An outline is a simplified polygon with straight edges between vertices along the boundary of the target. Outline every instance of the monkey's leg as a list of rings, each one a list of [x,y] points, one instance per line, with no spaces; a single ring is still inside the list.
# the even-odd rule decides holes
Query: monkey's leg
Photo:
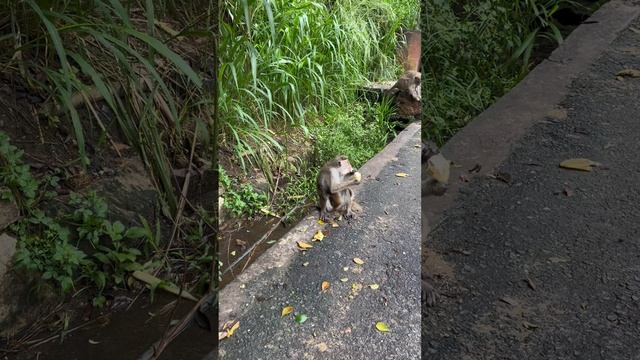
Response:
[[[329,198],[327,197],[322,196],[321,198],[320,205],[320,219],[323,221],[327,222],[328,220],[328,213],[334,210],[332,206]]]
[[[351,189],[347,189],[345,195],[346,211],[346,215],[345,213],[346,218],[350,219],[354,217],[354,213],[353,213],[352,209],[354,202],[354,195],[352,190]]]

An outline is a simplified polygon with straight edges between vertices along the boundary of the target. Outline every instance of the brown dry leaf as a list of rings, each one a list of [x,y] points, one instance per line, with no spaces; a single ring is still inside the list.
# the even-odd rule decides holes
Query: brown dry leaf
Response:
[[[313,246],[303,241],[297,241],[297,245],[299,249],[304,251],[312,248]]]
[[[403,178],[408,176],[408,174],[407,173],[399,172],[401,173],[396,173],[395,176],[398,177],[403,177]]]
[[[353,257],[353,262],[357,264],[358,265],[363,265],[365,262],[361,259],[357,257],[355,257],[354,259]]]
[[[323,281],[321,284],[321,291],[325,291],[325,290],[329,289],[330,285],[331,284],[327,281]]]
[[[325,236],[322,232],[323,231],[318,230],[314,236],[313,237],[313,241],[321,241],[323,240]]]
[[[640,78],[640,70],[636,69],[625,69],[623,70],[622,70],[616,74],[617,76],[628,77],[636,78]]]
[[[294,307],[292,306],[287,306],[282,309],[281,316],[282,317],[286,316],[290,314],[294,311]]]
[[[115,142],[112,144],[115,150],[119,152],[125,151],[131,148],[129,147],[131,146],[121,143]]]
[[[564,168],[569,169],[584,171],[591,171],[593,166],[599,166],[600,164],[589,159],[583,158],[577,158],[573,159],[569,159],[564,161],[560,163],[560,167]]]
[[[386,323],[382,322],[377,322],[375,326],[378,331],[383,332],[389,332],[389,327]]]

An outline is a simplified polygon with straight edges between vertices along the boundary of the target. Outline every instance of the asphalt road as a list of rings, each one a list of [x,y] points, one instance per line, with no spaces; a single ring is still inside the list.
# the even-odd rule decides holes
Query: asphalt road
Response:
[[[362,183],[356,198],[365,210],[354,220],[340,222],[340,228],[325,227],[326,237],[319,243],[304,239],[313,244],[313,248],[305,252],[299,252],[286,266],[265,270],[257,280],[244,284],[246,292],[252,294],[236,307],[242,309],[243,315],[232,319],[240,322],[240,327],[232,337],[220,341],[219,359],[381,359],[418,359],[420,355],[420,213],[419,189],[420,169],[419,129],[400,149],[396,158],[386,164],[376,178]],[[385,333],[378,331],[375,326],[378,321],[387,323],[391,331]],[[295,307],[295,313],[281,318],[282,309],[289,305]],[[295,314],[305,314],[308,318],[302,325],[294,321]],[[330,288],[321,293],[320,289],[322,281],[330,281]],[[356,265],[353,260],[356,256],[364,261],[364,265]],[[379,284],[377,291],[370,288],[370,284]],[[407,173],[408,177],[397,177],[396,173]],[[354,284],[360,284],[363,288],[354,290]]]
[[[435,286],[441,293],[440,302],[435,308],[423,308],[422,352],[424,359],[640,359],[640,78],[619,78],[615,75],[624,68],[640,69],[640,21],[636,20],[589,69],[575,79],[561,108],[531,129],[512,150],[508,158],[497,170],[511,179],[509,183],[486,177],[475,178],[430,234],[431,259]],[[602,164],[590,173],[559,168],[559,162],[572,158],[587,158]]]

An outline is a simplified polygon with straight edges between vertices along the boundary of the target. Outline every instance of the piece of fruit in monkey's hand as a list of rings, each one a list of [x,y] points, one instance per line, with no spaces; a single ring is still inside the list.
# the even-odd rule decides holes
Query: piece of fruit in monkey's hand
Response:
[[[361,173],[356,171],[353,175],[354,178],[359,184],[361,181],[362,176]]]

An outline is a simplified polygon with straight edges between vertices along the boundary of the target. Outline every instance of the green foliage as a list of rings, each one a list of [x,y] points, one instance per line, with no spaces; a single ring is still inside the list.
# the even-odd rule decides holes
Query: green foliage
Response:
[[[39,182],[31,176],[30,170],[29,166],[23,163],[22,158],[23,152],[10,143],[9,138],[5,133],[0,132],[0,200],[10,201],[14,201],[22,208],[32,205],[36,199],[36,193],[39,186]]]
[[[423,51],[423,79],[425,125],[423,129],[429,132],[428,136],[441,144],[466,123],[514,86],[529,71],[531,56],[537,45],[544,41],[562,42],[562,36],[552,16],[558,9],[576,3],[564,0],[525,0],[521,1],[499,0],[476,0],[472,1],[448,0],[427,1],[422,15]]]
[[[52,95],[51,101],[39,112],[55,123],[59,123],[58,116],[64,112],[74,133],[82,165],[90,162],[85,146],[88,122],[81,121],[83,106],[99,130],[106,131],[105,122],[115,120],[129,143],[137,149],[154,176],[172,215],[177,209],[177,199],[172,185],[169,162],[174,152],[184,150],[167,144],[181,144],[189,141],[183,130],[185,125],[203,112],[212,113],[212,107],[205,106],[202,76],[192,69],[185,57],[179,54],[180,48],[177,35],[167,36],[166,31],[156,31],[156,9],[163,14],[176,5],[171,1],[164,1],[155,5],[151,1],[137,3],[136,7],[142,10],[142,15],[131,11],[129,2],[119,0],[100,0],[81,2],[71,0],[51,1],[24,0],[20,2],[8,1],[8,6],[0,7],[0,17],[11,23],[2,26],[13,34],[1,39],[6,42],[0,57],[0,63],[5,68],[19,68],[31,90]],[[203,1],[195,1],[179,6],[182,13],[192,11],[192,21],[213,8],[211,4]],[[186,32],[178,34],[181,39],[214,35],[196,23],[183,22]],[[109,109],[107,117],[100,109],[101,104]],[[30,74],[45,74],[44,80]],[[209,53],[205,47],[196,50]]]
[[[71,194],[68,204],[71,210],[52,216],[35,207],[35,199],[49,187],[57,187],[57,176],[47,176],[44,181],[37,181],[32,175],[28,166],[23,163],[22,152],[9,143],[7,135],[0,131],[0,187],[10,189],[3,192],[2,202],[19,199],[24,218],[11,226],[11,230],[17,235],[18,243],[14,261],[18,266],[41,274],[42,279],[58,285],[63,293],[67,293],[75,289],[75,284],[80,281],[92,285],[97,291],[93,302],[98,307],[105,301],[102,292],[106,287],[124,285],[125,274],[141,268],[138,259],[142,254],[137,248],[129,244],[132,240],[147,237],[154,238],[152,243],[157,247],[157,236],[152,236],[148,222],[143,222],[144,227],[126,227],[118,221],[113,222],[108,219],[108,207],[104,199],[92,192],[84,196],[77,194]]]
[[[327,112],[322,123],[316,124],[311,129],[315,141],[314,145],[316,164],[320,165],[338,155],[346,155],[354,167],[360,166],[385,146],[391,131],[388,119],[390,115],[390,107],[388,103],[369,105],[362,103],[355,103],[350,106],[338,109],[332,109]]]
[[[221,167],[219,171],[220,177],[220,183],[225,190],[223,197],[224,201],[223,206],[231,211],[237,216],[244,215],[253,216],[264,207],[268,204],[268,197],[266,194],[256,191],[251,184],[244,184],[238,185],[236,181],[231,179]]]
[[[308,0],[249,0],[245,1],[225,1],[220,43],[221,66],[219,72],[220,95],[219,99],[221,127],[227,145],[234,150],[236,157],[246,169],[245,158],[256,160],[260,157],[272,159],[283,149],[273,130],[288,126],[300,127],[307,135],[311,131],[308,118],[310,114],[320,114],[346,107],[355,101],[355,90],[364,83],[383,79],[395,79],[401,70],[395,58],[398,41],[397,32],[402,28],[413,28],[417,21],[418,1],[380,0],[314,1]]]

